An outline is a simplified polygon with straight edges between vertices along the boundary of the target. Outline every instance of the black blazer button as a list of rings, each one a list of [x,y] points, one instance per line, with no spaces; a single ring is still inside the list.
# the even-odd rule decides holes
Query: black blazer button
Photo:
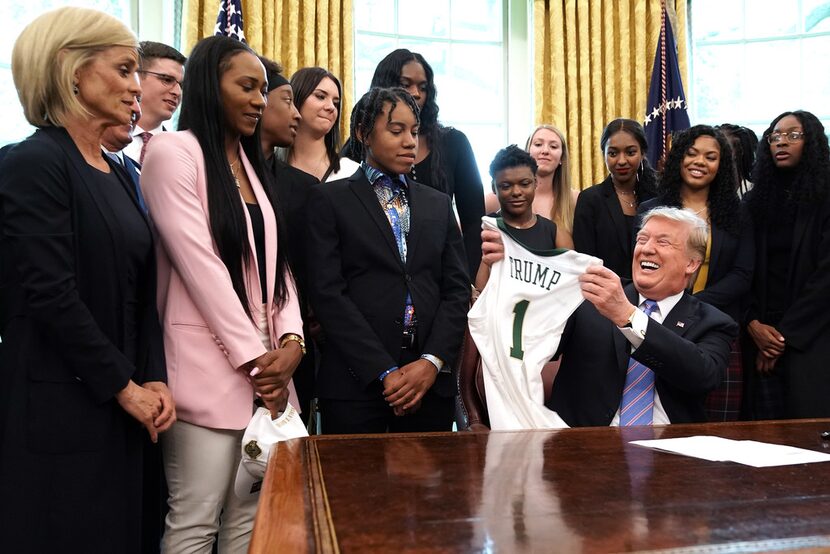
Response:
[[[411,275],[407,274],[405,274],[405,279],[407,282],[411,282],[412,280],[412,279]]]
[[[399,324],[399,325],[403,323],[403,322],[402,318],[397,318],[394,320],[395,324]]]

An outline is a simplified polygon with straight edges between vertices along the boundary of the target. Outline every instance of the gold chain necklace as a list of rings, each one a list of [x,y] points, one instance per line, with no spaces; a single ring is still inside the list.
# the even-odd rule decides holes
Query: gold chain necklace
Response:
[[[624,203],[628,205],[629,208],[634,208],[636,205],[636,197],[632,200],[627,200],[624,196],[634,196],[634,191],[622,191],[615,186],[617,185],[612,185],[618,198]]]

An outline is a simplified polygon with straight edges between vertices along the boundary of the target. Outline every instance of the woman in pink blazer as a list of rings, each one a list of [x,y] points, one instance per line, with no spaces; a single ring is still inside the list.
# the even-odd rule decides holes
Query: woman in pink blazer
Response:
[[[162,446],[169,496],[163,552],[210,552],[217,535],[219,552],[246,552],[258,497],[236,498],[232,487],[240,455],[240,439],[251,417],[257,395],[275,413],[283,410],[287,401],[298,407],[290,380],[304,349],[300,311],[267,181],[260,144],[258,123],[264,109],[267,83],[264,68],[250,49],[241,42],[223,37],[210,37],[197,43],[186,66],[179,132],[158,134],[149,144],[141,179],[142,189],[160,240],[157,252],[159,283],[158,305],[163,327],[170,387],[180,416]]]

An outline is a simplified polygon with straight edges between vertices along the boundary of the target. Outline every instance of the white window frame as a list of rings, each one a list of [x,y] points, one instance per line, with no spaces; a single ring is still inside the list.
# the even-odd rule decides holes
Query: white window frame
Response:
[[[533,124],[533,84],[532,3],[525,0],[503,0],[502,11],[502,39],[503,71],[501,77],[505,83],[501,109],[502,109],[504,134],[502,138],[503,146],[516,143],[523,147]],[[360,31],[355,24],[355,45],[359,34],[393,39],[397,42],[403,39],[425,40],[425,37],[394,32]],[[489,191],[489,177],[484,169],[496,153],[475,151],[476,159],[482,171],[482,182]],[[486,42],[443,38],[436,38],[433,42],[452,44],[487,44]],[[450,114],[443,110],[441,120],[451,123],[460,119],[456,114]],[[359,98],[365,91],[359,90],[356,78],[353,87],[354,97]],[[357,67],[357,52],[354,53],[353,67]],[[395,1],[394,17],[397,21],[397,0]],[[390,28],[397,30],[396,20]],[[354,0],[355,5],[361,0]]]

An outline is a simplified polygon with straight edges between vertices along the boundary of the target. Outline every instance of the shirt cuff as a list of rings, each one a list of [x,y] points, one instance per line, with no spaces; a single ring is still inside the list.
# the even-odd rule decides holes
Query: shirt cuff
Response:
[[[631,325],[624,327],[618,327],[624,336],[635,349],[639,347],[645,339],[649,317],[641,310],[637,307],[631,318]]]
[[[429,354],[424,353],[419,357],[432,363],[435,367],[437,372],[441,372],[444,367],[444,363],[441,359],[436,356]]]

